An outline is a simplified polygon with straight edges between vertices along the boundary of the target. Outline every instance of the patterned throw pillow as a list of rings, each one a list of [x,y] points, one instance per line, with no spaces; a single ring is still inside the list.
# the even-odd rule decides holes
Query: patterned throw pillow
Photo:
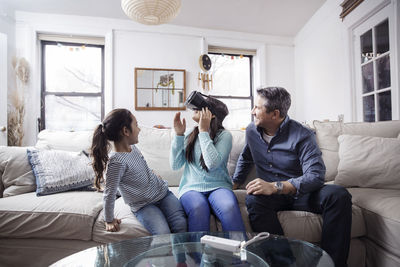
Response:
[[[95,175],[91,165],[90,159],[82,153],[62,151],[60,150],[37,150],[27,149],[28,159],[34,173],[37,187],[36,192],[37,196],[52,194],[72,190],[87,188],[93,184],[94,177]]]

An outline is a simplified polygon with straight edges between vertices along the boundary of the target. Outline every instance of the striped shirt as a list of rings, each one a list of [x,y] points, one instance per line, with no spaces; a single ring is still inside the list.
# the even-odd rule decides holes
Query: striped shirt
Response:
[[[175,136],[171,146],[170,163],[172,169],[176,170],[184,166],[184,170],[179,187],[179,198],[188,191],[192,190],[200,192],[205,192],[212,191],[219,188],[223,188],[232,189],[232,183],[227,168],[227,163],[232,146],[232,136],[230,132],[226,130],[223,130],[212,140],[207,132],[200,132],[194,146],[194,160],[192,163],[188,163],[185,157],[185,149],[188,136],[190,132],[183,136]],[[202,153],[204,161],[209,171],[207,173],[201,166],[200,159]]]
[[[106,174],[106,179],[105,188],[103,196],[104,214],[104,218],[106,222],[112,222],[114,218],[114,206],[117,190],[118,188],[125,203],[129,205],[134,213],[135,212],[148,204],[157,202],[166,196],[168,189],[167,182],[158,177],[148,166],[144,158],[139,150],[136,146],[132,145],[132,152],[115,152],[110,156]]]

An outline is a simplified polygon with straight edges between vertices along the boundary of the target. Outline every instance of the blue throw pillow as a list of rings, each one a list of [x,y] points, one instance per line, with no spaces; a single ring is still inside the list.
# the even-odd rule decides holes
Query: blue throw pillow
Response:
[[[82,153],[71,152],[58,150],[37,150],[27,149],[28,159],[33,171],[36,181],[37,188],[36,191],[37,196],[45,195],[74,190],[81,190],[90,187],[93,183],[95,175],[91,165],[90,159]]]

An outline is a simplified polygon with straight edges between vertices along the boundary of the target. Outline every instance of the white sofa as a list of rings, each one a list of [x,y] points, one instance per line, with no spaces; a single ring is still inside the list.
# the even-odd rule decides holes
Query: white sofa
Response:
[[[46,266],[59,259],[75,252],[100,244],[143,236],[149,234],[136,219],[120,197],[115,203],[115,216],[122,219],[121,230],[117,232],[106,232],[104,227],[102,205],[102,193],[73,191],[38,197],[35,193],[35,181],[26,156],[26,148],[0,147],[0,266]],[[375,188],[347,188],[353,197],[353,211],[352,234],[349,262],[349,266],[400,266],[400,208],[400,187],[381,189]],[[321,148],[327,168],[327,182],[332,183],[335,177],[342,177],[341,183],[346,183],[346,167],[340,159],[342,145],[337,142],[341,134],[375,136],[394,139],[400,134],[400,121],[368,123],[314,122],[318,142]],[[138,146],[151,168],[167,180],[172,191],[176,193],[182,171],[172,171],[169,166],[169,150],[174,131],[170,129],[160,129],[141,127]],[[286,236],[319,244],[322,222],[321,216],[307,212],[293,211],[283,211],[278,214]],[[88,149],[92,132],[52,132],[46,130],[38,134],[37,148],[76,151]],[[240,130],[232,130],[233,145],[228,164],[228,170],[232,174],[244,143],[245,133]],[[245,205],[245,190],[235,190],[247,230],[251,231]],[[212,218],[212,230],[221,230],[221,224]],[[248,180],[256,177],[253,171],[249,176]],[[354,159],[358,156],[358,151],[354,150]]]

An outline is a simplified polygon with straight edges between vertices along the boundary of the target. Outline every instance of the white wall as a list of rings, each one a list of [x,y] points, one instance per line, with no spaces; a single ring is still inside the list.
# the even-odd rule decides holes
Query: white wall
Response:
[[[294,86],[294,55],[293,38],[261,35],[236,32],[218,31],[169,25],[151,26],[140,25],[132,21],[90,17],[42,14],[21,12],[16,12],[17,26],[17,40],[23,41],[17,43],[17,54],[27,57],[34,67],[30,93],[31,102],[29,113],[30,128],[25,144],[30,145],[35,143],[36,131],[35,133],[36,118],[40,116],[40,56],[36,33],[54,33],[97,36],[104,36],[106,40],[105,84],[106,96],[106,112],[113,108],[122,107],[127,108],[135,113],[140,124],[151,126],[158,124],[172,126],[172,117],[175,112],[167,111],[134,111],[134,67],[186,69],[186,81],[187,95],[193,90],[198,90],[197,83],[197,74],[200,70],[198,63],[198,59],[206,44],[237,48],[256,49],[257,53],[255,60],[255,88],[264,85],[276,85],[287,86],[290,91]],[[188,126],[192,126],[190,111],[186,111],[183,115],[187,118]]]
[[[325,4],[320,8],[295,37],[295,84],[296,90],[297,118],[301,121],[305,121],[310,122],[315,119],[322,120],[337,120],[339,114],[344,114],[344,121],[355,121],[354,86],[351,59],[353,55],[351,47],[352,37],[352,30],[375,10],[379,7],[389,3],[389,0],[365,0],[342,21],[339,17],[341,10],[340,4],[343,0],[327,0]]]
[[[15,83],[12,83],[13,77],[13,75],[11,67],[11,60],[12,58],[15,54],[15,25],[14,10],[13,10],[7,6],[2,4],[2,6],[0,6],[0,32],[6,34],[7,36],[7,45],[8,69],[8,81],[12,81],[11,82],[10,86],[15,86]]]
[[[278,86],[286,88],[290,92],[292,100],[291,106],[289,110],[289,116],[293,119],[298,119],[297,110],[297,104],[298,102],[296,94],[295,82],[293,78],[288,79],[288,77],[294,77],[295,73],[294,68],[289,67],[294,65],[294,50],[295,50],[293,46],[288,46],[266,45],[265,62],[266,62],[265,71],[265,82],[261,85],[268,86]]]
[[[340,4],[342,0],[327,0],[327,2],[319,9],[298,34],[295,39],[295,74],[297,114],[299,120],[309,122],[315,119],[323,120],[324,119],[337,120],[338,114],[344,114],[345,119],[351,119],[349,77],[349,73],[347,64],[346,43],[346,28],[339,17],[341,10]]]
[[[114,38],[115,43],[114,48],[114,107],[120,107],[134,110],[135,103],[134,80],[134,67],[153,68],[186,69],[186,86],[187,92],[198,90],[196,77],[198,69],[198,61],[194,60],[199,56],[201,42],[201,38],[193,36],[174,35],[154,33],[144,33],[128,31],[115,31]],[[133,111],[139,123],[151,127],[157,124],[168,126],[172,126],[172,120],[176,111]],[[190,121],[190,111],[183,113],[189,123]]]

